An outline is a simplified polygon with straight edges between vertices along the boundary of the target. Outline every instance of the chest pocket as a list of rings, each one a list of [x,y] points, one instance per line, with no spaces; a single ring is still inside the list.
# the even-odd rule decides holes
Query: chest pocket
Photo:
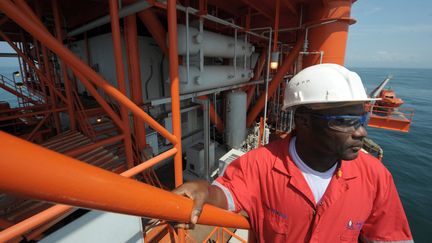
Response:
[[[288,228],[287,220],[283,216],[279,215],[270,209],[265,209],[266,212],[264,216],[263,223],[264,238],[265,242],[286,242],[287,238]]]
[[[358,242],[359,235],[359,231],[353,230],[346,230],[340,237],[340,242]]]

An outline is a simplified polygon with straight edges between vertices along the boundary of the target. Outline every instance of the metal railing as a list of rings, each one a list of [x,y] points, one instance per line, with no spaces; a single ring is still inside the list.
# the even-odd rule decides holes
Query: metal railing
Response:
[[[40,20],[29,7],[25,1],[15,1],[5,0],[0,2],[0,10],[54,53],[67,65],[123,131],[126,125],[106,103],[93,86],[95,85],[118,102],[121,107],[129,109],[141,122],[145,122],[156,131],[173,143],[173,148],[130,169],[119,175],[91,166],[74,159],[40,147],[4,133],[0,131],[0,141],[7,141],[0,152],[0,190],[11,194],[75,206],[162,219],[173,221],[189,222],[192,209],[192,200],[174,194],[124,177],[131,177],[151,167],[165,159],[174,156],[175,185],[179,186],[182,182],[182,158],[178,67],[176,2],[172,0],[167,1],[169,44],[170,76],[171,84],[173,133],[171,133],[135,104],[120,91],[111,85],[49,33]],[[57,205],[49,209],[0,232],[0,241],[7,241],[47,222],[71,210],[71,206]],[[206,204],[198,223],[204,224],[238,228],[249,228],[249,222],[243,217]],[[110,0],[111,22],[118,21],[117,6],[117,0]],[[179,242],[185,242],[185,231],[180,229],[178,233]],[[113,29],[113,38],[118,39],[120,35],[119,29]],[[156,208],[164,208],[164,210],[153,210]],[[124,82],[124,78],[117,81]],[[23,180],[16,180],[17,176]],[[120,51],[117,45],[116,52]]]
[[[19,105],[24,107],[26,103],[30,103],[34,105],[38,104],[42,104],[43,102],[42,98],[38,95],[31,92],[24,86],[24,82],[19,85],[14,81],[8,78],[1,74],[0,75],[0,87],[2,86],[5,90],[15,95],[18,99],[22,99],[22,103],[18,100]]]

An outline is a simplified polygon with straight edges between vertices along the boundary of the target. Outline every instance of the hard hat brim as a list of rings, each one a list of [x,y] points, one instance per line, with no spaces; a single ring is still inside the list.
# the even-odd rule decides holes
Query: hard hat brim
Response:
[[[372,101],[377,101],[382,99],[380,98],[370,98],[366,99],[357,100],[341,101],[329,101],[325,102],[319,101],[312,101],[295,103],[289,106],[284,106],[283,105],[282,110],[296,109],[297,107],[304,106],[315,109],[324,109],[341,107],[346,106],[353,105],[361,103],[366,103]]]

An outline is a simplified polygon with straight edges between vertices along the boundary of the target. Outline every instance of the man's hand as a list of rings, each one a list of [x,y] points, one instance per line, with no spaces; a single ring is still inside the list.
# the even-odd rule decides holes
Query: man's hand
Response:
[[[199,217],[202,211],[204,203],[207,203],[212,205],[223,209],[227,209],[227,204],[225,195],[223,191],[219,187],[210,185],[207,181],[203,180],[194,181],[185,183],[179,187],[173,190],[174,193],[185,196],[192,199],[194,203],[193,202],[193,207],[191,215],[191,222],[193,225],[197,223]]]
[[[199,180],[199,181],[188,182],[173,190],[174,193],[185,196],[192,199],[194,203],[193,206],[191,217],[191,222],[192,224],[196,224],[200,215],[201,214],[204,203],[208,203],[209,193],[209,189],[211,186],[208,182],[203,180]]]

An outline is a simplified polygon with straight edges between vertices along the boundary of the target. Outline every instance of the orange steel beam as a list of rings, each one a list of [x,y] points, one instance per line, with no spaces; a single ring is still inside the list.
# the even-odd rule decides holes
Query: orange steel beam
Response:
[[[6,36],[0,29],[0,37],[10,45],[23,60],[23,61],[35,71],[38,76],[43,82],[45,84],[49,86],[54,88],[54,90],[53,90],[56,94],[63,102],[67,103],[67,99],[56,89],[53,86],[45,75],[21,50],[12,42],[8,36]]]
[[[287,56],[286,56],[282,65],[278,70],[268,87],[268,98],[272,97],[279,85],[283,80],[284,75],[290,70],[290,68],[296,59],[303,45],[304,38],[302,34],[297,41],[294,47]],[[247,117],[247,126],[250,127],[254,122],[256,118],[263,108],[265,104],[265,94],[262,94],[258,100],[256,104],[249,113]]]
[[[55,77],[53,76],[53,72],[51,72],[53,67],[51,64],[50,59],[51,53],[47,49],[46,47],[42,45],[41,50],[42,48],[42,68],[44,69],[46,77],[47,77],[47,83],[51,84],[53,84],[49,86],[49,94],[50,104],[54,110],[55,109],[56,109],[57,104],[57,99],[55,95],[54,94],[54,90],[56,90],[55,83]],[[61,131],[61,127],[60,118],[58,113],[53,113],[54,124],[58,135]],[[18,0],[17,2],[16,0],[17,6],[19,6],[24,12],[28,12],[27,9],[30,9],[24,0]],[[36,19],[37,18],[38,20],[42,18],[42,12],[40,2],[36,1],[36,6],[38,14],[38,16],[34,18]],[[67,103],[67,99],[66,102],[64,103]],[[32,12],[31,9],[30,12]]]
[[[168,24],[169,46],[169,68],[171,95],[172,100],[171,105],[172,111],[173,133],[175,137],[177,142],[174,146],[177,150],[177,152],[174,158],[175,180],[175,185],[179,186],[183,183],[182,168],[182,160],[181,137],[181,120],[180,107],[179,88],[178,65],[178,52],[177,25],[176,0],[168,0],[167,6]]]
[[[11,113],[24,111],[29,110],[44,110],[50,106],[44,104],[40,104],[38,105],[25,107],[21,107],[11,108],[6,110],[2,110],[0,111],[0,115],[4,113]]]
[[[209,109],[211,122],[215,125],[218,132],[223,133],[224,129],[224,124],[223,122],[218,115],[211,101],[210,100],[210,105]],[[196,98],[202,100],[206,100],[209,98],[205,96],[200,96]]]
[[[282,0],[282,3],[287,7],[291,14],[295,15],[293,16],[298,16],[298,13],[294,5],[292,4],[294,4],[292,0]]]
[[[178,46],[177,23],[177,19],[176,0],[168,0],[167,3],[168,29],[169,42],[168,47],[169,69],[171,96],[172,102],[171,102],[173,133],[176,138],[177,142],[174,146],[177,150],[176,154],[174,156],[174,163],[175,185],[176,187],[180,186],[183,182],[182,154],[181,137],[181,122],[180,105],[179,88],[178,65]],[[182,228],[178,228],[178,234],[179,242],[181,243],[185,242],[185,230]]]
[[[34,138],[33,137],[43,124],[47,121],[51,114],[47,114],[37,125],[33,130],[26,138],[26,140],[30,141]]]
[[[121,44],[121,38],[119,21],[118,8],[118,0],[109,0],[109,5],[111,21],[112,36],[113,40],[114,51],[116,71],[116,75],[118,87],[120,91],[123,95],[127,95],[126,92],[125,75]],[[121,117],[123,122],[124,144],[127,164],[129,169],[134,166],[134,161],[132,147],[131,132],[129,116],[127,108],[124,105],[120,104],[120,109]]]
[[[33,116],[45,114],[53,112],[60,112],[68,110],[65,108],[56,108],[55,110],[51,109],[49,109],[42,111],[27,113],[20,114],[8,116],[2,117],[0,117],[0,121],[12,120],[13,119],[21,118]]]
[[[0,232],[0,242],[6,242],[17,237],[22,235],[44,223],[54,220],[61,215],[67,213],[71,210],[73,210],[73,208],[69,206],[65,205],[56,205],[35,215],[16,224]]]
[[[49,52],[45,46],[42,46],[42,50],[43,60],[42,66],[45,70],[45,72],[47,79],[47,83],[51,84],[48,89],[50,93],[49,96],[52,109],[56,109],[57,103],[56,105],[57,101],[55,94],[54,96],[54,90],[56,90],[55,83],[53,78],[51,74],[51,67],[50,63],[49,58],[50,53]],[[61,127],[60,120],[58,113],[54,113],[53,115],[55,127],[58,135],[61,131]],[[67,104],[67,100],[66,98],[66,102]]]
[[[121,119],[120,118],[117,114],[110,106],[105,100],[98,92],[95,87],[91,84],[87,78],[77,70],[76,69],[71,67],[71,68],[74,72],[74,73],[81,82],[85,87],[101,106],[104,111],[105,111],[118,127],[121,129],[123,128]]]
[[[138,40],[137,30],[136,15],[134,14],[125,17],[125,32],[128,61],[129,73],[130,91],[132,99],[136,105],[140,106],[143,102],[142,93],[142,88],[140,66]],[[136,115],[134,115],[134,126],[135,136],[137,140],[139,150],[145,149],[146,145],[146,132],[144,124],[140,121]]]
[[[174,144],[178,143],[176,137],[172,134],[146,113],[141,108],[137,106],[113,86],[112,86],[98,74],[77,57],[68,49],[60,43],[52,36],[44,32],[44,30],[39,25],[35,23],[24,14],[9,0],[0,1],[0,10],[42,43],[43,43],[67,63],[72,68],[76,71],[78,70],[87,76],[92,83],[99,87],[112,97],[122,104],[126,106],[144,122],[148,122],[151,127]]]
[[[42,239],[44,235],[43,234],[43,233],[56,224],[74,212],[76,208],[74,208],[65,213],[64,212],[61,216],[57,217],[49,222],[45,224],[38,227],[30,232],[28,232],[25,236],[26,239],[31,241],[32,240],[38,241]]]
[[[155,13],[151,10],[150,9],[146,9],[138,13],[138,16],[142,22],[144,24],[155,40],[164,54],[164,55],[168,55],[168,48],[166,42],[166,31],[162,24]]]
[[[259,1],[253,0],[243,0],[241,1],[254,9],[266,17],[270,20],[273,20],[273,14],[269,9],[265,8],[265,4],[263,4]]]
[[[45,82],[46,78],[44,79],[39,76],[39,74],[38,73],[39,81],[44,98],[44,100],[47,104],[48,103],[48,99]],[[35,48],[35,51],[36,59],[38,63],[42,63],[40,59],[39,43],[33,36],[33,44]],[[23,59],[25,79],[27,82],[29,79],[28,75],[29,64]],[[24,34],[21,28],[20,32],[23,42],[21,43],[23,52],[25,53],[25,48],[24,50],[25,42]],[[36,84],[35,82],[30,85],[33,87],[34,90],[36,88]],[[34,64],[34,62],[28,61],[32,64]]]
[[[72,98],[72,88],[71,81],[68,76],[67,71],[66,65],[64,63],[60,58],[59,60],[63,79],[65,86],[67,103],[70,126],[71,129],[74,130],[76,129],[76,120],[74,114],[73,102]],[[61,42],[63,42],[63,35],[61,27],[60,10],[60,6],[58,0],[52,0],[52,7],[55,23],[55,27],[56,35],[57,39]]]
[[[177,148],[173,148],[168,150],[163,153],[156,156],[126,171],[120,174],[123,176],[127,177],[131,177],[146,170],[146,169],[150,168],[160,162],[176,154],[177,152]]]
[[[276,0],[275,15],[274,25],[273,48],[273,52],[277,50],[278,38],[279,19],[280,17],[280,1],[282,0]]]
[[[18,138],[0,131],[0,141],[7,141],[0,152],[0,191],[17,196],[34,198],[40,200],[62,203],[80,207],[161,219],[179,222],[189,222],[193,204],[192,200],[152,186],[135,181],[82,162]],[[244,217],[206,204],[197,223],[209,225],[217,225],[236,228],[249,228],[249,223]],[[0,241],[9,240],[3,230],[0,234]],[[165,210],[154,210],[161,207]]]

